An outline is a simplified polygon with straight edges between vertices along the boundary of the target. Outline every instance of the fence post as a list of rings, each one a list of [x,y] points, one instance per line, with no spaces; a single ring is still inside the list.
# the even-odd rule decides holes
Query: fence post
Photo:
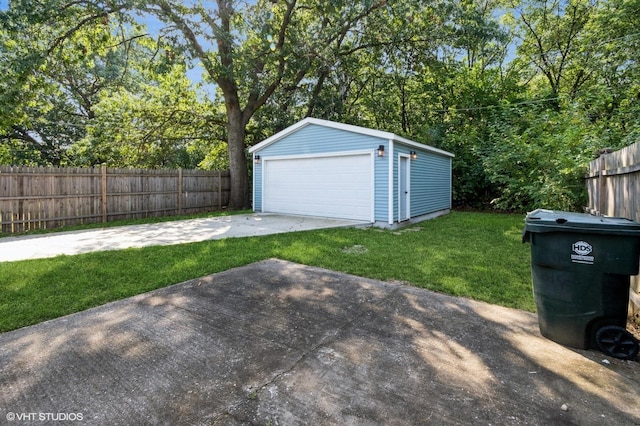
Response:
[[[606,206],[606,179],[605,170],[606,164],[605,157],[606,153],[601,153],[599,160],[599,165],[598,190],[598,210],[597,214],[601,216],[606,214],[605,210]]]
[[[218,210],[222,210],[222,181],[221,170],[218,170]]]
[[[107,222],[107,169],[106,164],[102,164],[101,169],[101,188],[102,210],[102,222],[105,223]]]
[[[177,202],[178,208],[178,214],[181,215],[182,213],[182,203],[183,183],[183,172],[182,168],[179,168],[178,171],[178,204]]]

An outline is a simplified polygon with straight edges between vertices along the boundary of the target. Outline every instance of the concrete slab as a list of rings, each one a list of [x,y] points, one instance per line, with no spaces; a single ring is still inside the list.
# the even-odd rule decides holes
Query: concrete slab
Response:
[[[534,314],[430,292],[396,283],[381,282],[277,260],[269,260],[159,290],[44,323],[0,335],[0,420],[25,420],[82,418],[82,424],[97,425],[161,424],[268,425],[422,425],[497,424],[524,425],[631,425],[640,423],[640,371],[638,363],[605,358],[600,352],[567,349],[540,336]]]
[[[53,257],[64,254],[72,255],[96,251],[116,250],[157,245],[168,245],[227,238],[258,236],[271,234],[328,228],[367,225],[361,222],[349,220],[270,214],[247,214],[167,222],[144,225],[137,225],[26,236],[6,237],[0,239],[0,262]]]

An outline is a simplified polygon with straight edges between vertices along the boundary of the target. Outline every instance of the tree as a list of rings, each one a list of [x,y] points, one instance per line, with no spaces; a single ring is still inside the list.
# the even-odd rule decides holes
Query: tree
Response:
[[[0,138],[15,147],[11,162],[60,165],[69,162],[65,152],[76,141],[85,136],[85,122],[94,118],[93,106],[99,93],[124,83],[126,67],[121,49],[117,47],[128,43],[112,33],[113,27],[104,16],[99,16],[91,23],[77,28],[63,37],[59,36],[60,28],[46,23],[47,15],[44,10],[31,10],[26,2],[11,2],[11,9],[0,13],[0,31],[3,47],[0,57],[4,89],[0,95],[0,107],[2,111],[0,122]],[[73,22],[78,14],[69,12],[61,26]],[[34,153],[30,160],[20,155],[21,151]]]
[[[65,150],[76,140],[84,135],[83,121],[92,118],[92,105],[96,92],[113,82],[113,61],[116,55],[104,51],[104,47],[109,43],[118,44],[118,39],[110,35],[110,24],[103,12],[92,11],[87,13],[94,17],[90,24],[78,26],[78,21],[85,22],[77,7],[66,6],[64,16],[56,26],[47,21],[57,14],[55,9],[61,5],[57,2],[47,2],[44,7],[34,7],[30,2],[12,1],[9,10],[0,12],[0,66],[3,76],[0,97],[0,138],[15,148],[9,159],[19,163],[58,164],[66,162]],[[22,153],[32,153],[27,159]],[[63,28],[73,28],[65,33]]]
[[[549,92],[548,96],[552,104],[558,106],[560,95],[565,95],[571,100],[575,99],[581,87],[587,82],[591,75],[590,70],[584,67],[584,55],[589,53],[581,50],[580,38],[595,9],[596,4],[595,0],[545,0],[541,1],[525,2],[513,5],[519,20],[523,38],[518,50],[520,60],[527,61],[535,67],[534,71],[541,72],[548,85]],[[536,78],[533,73],[530,78]]]
[[[290,92],[292,96],[308,83],[305,79],[314,79],[313,72],[331,66],[348,36],[355,34],[366,18],[378,11],[385,10],[386,0],[355,2],[329,2],[310,0],[303,1],[293,0],[278,2],[259,0],[254,5],[228,0],[217,0],[214,8],[200,4],[190,6],[170,1],[156,1],[139,7],[176,28],[181,37],[178,42],[189,51],[193,59],[200,61],[208,76],[217,86],[224,101],[231,182],[230,208],[243,208],[249,206],[248,174],[246,148],[247,127],[256,113],[278,91]],[[321,84],[322,78],[315,81]]]
[[[5,139],[2,162],[50,165],[91,165],[103,163],[120,167],[194,167],[204,159],[219,127],[207,102],[199,98],[193,85],[186,77],[184,56],[165,42],[161,34],[151,37],[144,28],[116,11],[125,8],[110,9],[105,5],[56,4],[61,10],[39,3],[35,8],[27,8],[27,2],[14,2],[10,10],[2,14],[0,40],[6,48],[0,56],[0,65],[7,72],[2,82],[7,89],[0,96],[0,104],[4,112],[0,126],[0,138]],[[208,143],[195,143],[205,139]]]
[[[600,140],[601,147],[619,148],[637,142],[640,135],[640,66],[637,53],[640,49],[640,36],[637,31],[640,26],[640,2],[628,0],[609,0],[598,8],[585,28],[583,43],[583,50],[588,51],[588,65],[592,78],[582,91],[579,104],[592,128],[591,138]]]
[[[201,102],[190,81],[185,78],[185,64],[176,63],[162,66],[170,68],[159,74],[153,67],[138,70],[141,81],[129,89],[122,87],[100,94],[98,101],[94,106],[95,118],[88,123],[86,137],[72,146],[71,153],[74,163],[83,165],[104,164],[115,167],[158,168],[197,168],[215,144],[221,127],[221,117],[217,117],[208,103]]]

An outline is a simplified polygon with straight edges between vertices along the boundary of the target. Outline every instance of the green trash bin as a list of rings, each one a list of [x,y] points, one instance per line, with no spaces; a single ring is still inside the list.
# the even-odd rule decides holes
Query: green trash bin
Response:
[[[526,215],[523,242],[531,242],[532,283],[541,334],[557,343],[580,349],[597,348],[614,357],[626,359],[634,359],[638,351],[638,343],[626,329],[629,298],[630,276],[638,274],[640,257],[640,223],[621,218],[614,218],[567,212],[538,209]]]

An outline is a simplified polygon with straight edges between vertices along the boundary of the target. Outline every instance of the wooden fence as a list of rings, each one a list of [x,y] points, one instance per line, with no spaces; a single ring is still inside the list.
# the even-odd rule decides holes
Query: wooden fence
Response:
[[[586,211],[592,214],[627,218],[640,222],[640,142],[639,142],[614,152],[607,150],[603,151],[598,159],[594,160],[590,163],[589,172],[586,177],[589,201]],[[632,310],[636,318],[640,318],[640,276],[632,277],[632,289],[631,296]]]
[[[118,220],[193,213],[223,209],[228,204],[230,188],[229,172],[192,170],[154,170],[98,168],[73,168],[0,166],[0,233],[15,233],[36,229],[45,229],[71,225]]]

